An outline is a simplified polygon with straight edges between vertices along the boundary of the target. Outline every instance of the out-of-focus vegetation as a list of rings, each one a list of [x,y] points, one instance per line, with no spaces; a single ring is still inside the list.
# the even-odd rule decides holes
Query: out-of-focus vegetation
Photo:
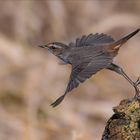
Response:
[[[112,113],[112,106],[116,105],[122,98],[132,97],[134,93],[132,87],[120,76],[110,71],[104,70],[100,72],[95,76],[70,93],[69,95],[61,105],[54,109],[49,106],[58,96],[64,93],[69,78],[70,70],[70,66],[62,66],[57,63],[58,61],[55,56],[49,54],[47,50],[43,50],[37,47],[38,45],[47,43],[53,41],[59,41],[67,43],[79,36],[90,33],[103,32],[108,34],[117,39],[140,27],[140,1],[138,0],[86,0],[19,0],[1,0],[0,3],[0,84],[0,139],[3,140],[72,140],[97,140],[101,139],[102,133],[106,122]],[[140,34],[138,34],[123,46],[115,60],[116,63],[123,67],[130,77],[136,80],[140,73],[140,67],[139,63],[140,57]]]

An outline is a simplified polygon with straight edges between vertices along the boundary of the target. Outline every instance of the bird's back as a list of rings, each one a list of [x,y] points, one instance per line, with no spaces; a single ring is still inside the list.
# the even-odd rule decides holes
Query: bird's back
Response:
[[[85,61],[87,59],[89,61],[91,61],[95,59],[93,58],[100,57],[102,55],[110,57],[113,57],[111,56],[110,55],[110,54],[104,51],[105,46],[99,45],[94,46],[96,45],[87,45],[89,46],[78,47],[72,48],[71,53],[69,57],[69,58],[71,62],[72,63],[76,61]]]

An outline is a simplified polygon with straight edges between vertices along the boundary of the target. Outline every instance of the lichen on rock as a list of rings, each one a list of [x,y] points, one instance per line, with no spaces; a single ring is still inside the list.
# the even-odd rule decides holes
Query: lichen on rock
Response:
[[[134,97],[136,98],[122,100],[119,105],[113,108],[114,114],[108,121],[103,134],[102,139],[103,140],[140,140],[140,98],[136,97],[138,98]]]

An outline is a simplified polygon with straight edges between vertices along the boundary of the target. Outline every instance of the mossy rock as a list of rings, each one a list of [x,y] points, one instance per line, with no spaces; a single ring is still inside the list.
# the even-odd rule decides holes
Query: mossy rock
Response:
[[[119,105],[119,106],[113,108],[114,114],[108,121],[103,134],[102,140],[140,140],[140,98],[135,98],[131,99],[126,99],[121,101]]]

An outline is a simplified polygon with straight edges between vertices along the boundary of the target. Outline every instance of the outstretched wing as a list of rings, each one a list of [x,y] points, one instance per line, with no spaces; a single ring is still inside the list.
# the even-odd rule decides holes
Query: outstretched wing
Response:
[[[102,69],[106,68],[107,67],[111,64],[112,60],[109,56],[100,55],[100,56],[95,57],[94,60],[93,60],[89,63],[88,64],[86,63],[79,65],[72,69],[72,72],[70,78],[65,94],[66,94],[72,90],[73,89],[77,87],[78,87],[79,84],[84,82],[85,80],[89,78],[93,75],[95,74]],[[83,66],[84,64],[84,68]]]
[[[81,38],[77,38],[74,44],[72,41],[69,45],[71,47],[81,47],[91,45],[95,46],[94,45],[94,44],[98,44],[111,43],[115,41],[112,37],[102,33],[101,34],[98,33],[94,34],[90,34],[86,36],[87,35],[82,36]]]
[[[80,83],[77,79],[75,79],[78,74],[88,65],[89,61],[85,61],[82,63],[77,64],[79,63],[76,64],[78,65],[73,64],[72,66],[72,70],[69,81],[67,88],[64,94],[57,99],[56,101],[51,104],[51,106],[55,107],[61,103],[65,97],[66,94],[72,90],[72,89],[77,87]]]
[[[76,65],[71,65],[73,66],[68,85],[64,94],[60,97],[53,103],[51,105],[54,107],[60,104],[63,100],[66,94],[75,88],[79,86],[79,84],[84,82],[85,80],[89,78],[94,74],[101,70],[102,69],[106,68],[111,64],[112,60],[112,58],[106,54],[101,53],[100,55],[96,56],[93,60],[89,62],[90,61],[85,61]]]
[[[76,66],[74,65],[72,66],[72,70],[69,80],[69,82],[66,89],[65,94],[66,94],[72,90],[73,89],[77,87],[81,82],[80,80],[79,82],[79,79],[77,77],[80,73],[81,72],[88,66],[89,62],[90,61],[86,61],[83,63],[77,64]]]

